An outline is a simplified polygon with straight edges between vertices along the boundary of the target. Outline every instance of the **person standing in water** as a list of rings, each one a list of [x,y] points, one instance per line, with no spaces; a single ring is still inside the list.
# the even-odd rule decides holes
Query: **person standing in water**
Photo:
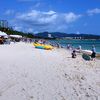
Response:
[[[79,48],[80,51],[82,48],[80,44],[78,48]]]
[[[78,49],[79,53],[81,53],[82,49],[81,45],[79,45],[77,49]]]

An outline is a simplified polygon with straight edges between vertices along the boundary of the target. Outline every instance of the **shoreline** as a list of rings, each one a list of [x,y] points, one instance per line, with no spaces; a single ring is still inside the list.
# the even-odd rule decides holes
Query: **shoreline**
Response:
[[[54,42],[56,43],[60,43],[58,44],[65,48],[67,48],[68,45],[72,46],[71,47],[76,49],[80,47],[78,46],[81,46],[81,49],[86,50],[91,50],[92,49],[92,45],[94,45],[96,49],[96,51],[99,55],[100,53],[100,48],[99,44],[100,46],[100,42],[98,39],[97,41],[95,40],[91,41],[93,40],[85,40],[87,41],[83,40],[71,40],[73,41],[69,40],[58,40],[60,41],[55,40]],[[52,40],[52,42],[53,42],[53,41]]]

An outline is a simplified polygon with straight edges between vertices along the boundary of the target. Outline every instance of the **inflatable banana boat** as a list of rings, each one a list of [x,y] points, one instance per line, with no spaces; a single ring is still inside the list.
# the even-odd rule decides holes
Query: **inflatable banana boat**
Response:
[[[37,43],[32,44],[36,47],[35,48],[41,49],[52,50],[53,48],[53,46],[49,45],[48,45]]]

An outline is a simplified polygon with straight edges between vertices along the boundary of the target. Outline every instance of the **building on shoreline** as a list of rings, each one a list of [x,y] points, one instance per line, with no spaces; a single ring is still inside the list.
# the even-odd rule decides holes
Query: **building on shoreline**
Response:
[[[0,27],[4,28],[8,28],[8,21],[6,20],[0,20]]]

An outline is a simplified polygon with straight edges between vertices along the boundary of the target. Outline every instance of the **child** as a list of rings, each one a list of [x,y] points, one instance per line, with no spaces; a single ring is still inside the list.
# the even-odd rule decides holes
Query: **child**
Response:
[[[74,49],[72,53],[72,58],[76,58],[76,51]]]

